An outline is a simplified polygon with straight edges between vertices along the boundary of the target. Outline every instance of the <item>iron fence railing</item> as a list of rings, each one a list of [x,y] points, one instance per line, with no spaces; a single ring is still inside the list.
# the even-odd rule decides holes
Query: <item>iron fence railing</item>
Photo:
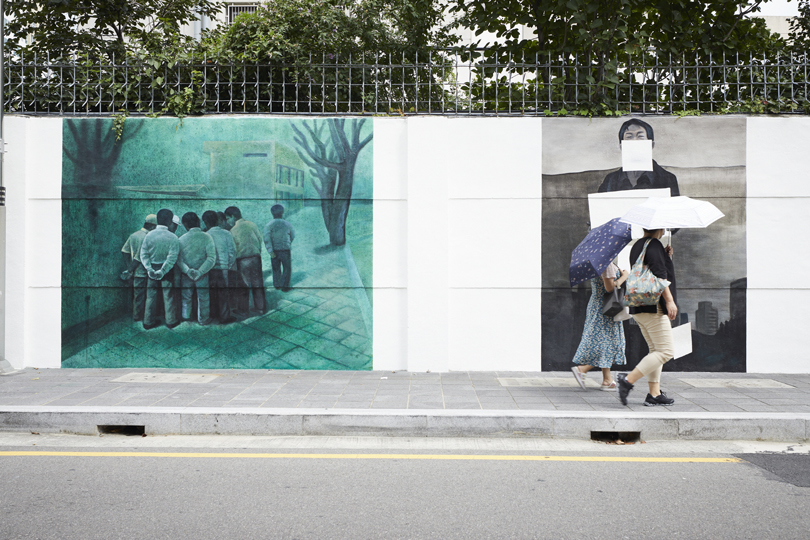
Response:
[[[40,56],[5,58],[5,111],[11,113],[72,115],[130,113],[206,114],[225,113],[271,113],[317,115],[360,114],[540,115],[613,111],[674,114],[692,111],[810,113],[807,51],[766,57],[751,55],[660,56],[648,53],[598,62],[580,57],[563,59],[549,54],[518,58],[506,52],[488,51],[439,51],[411,58],[383,53],[346,56],[327,54],[287,63],[267,64],[215,61],[202,57],[173,62],[145,59],[57,62]]]

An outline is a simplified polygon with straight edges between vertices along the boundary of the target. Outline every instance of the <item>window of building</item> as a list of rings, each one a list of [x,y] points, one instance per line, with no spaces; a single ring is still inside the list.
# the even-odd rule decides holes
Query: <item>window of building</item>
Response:
[[[257,5],[243,4],[229,4],[227,7],[228,24],[232,24],[237,16],[244,13],[254,13],[257,9]]]

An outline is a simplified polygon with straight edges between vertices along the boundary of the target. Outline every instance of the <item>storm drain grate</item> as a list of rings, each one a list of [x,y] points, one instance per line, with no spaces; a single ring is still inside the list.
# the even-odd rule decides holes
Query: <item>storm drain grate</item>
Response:
[[[100,434],[109,434],[129,436],[145,436],[145,426],[129,425],[98,425],[97,429]]]
[[[622,444],[637,443],[641,441],[640,432],[597,431],[591,431],[591,440],[597,442],[601,442],[613,444]]]

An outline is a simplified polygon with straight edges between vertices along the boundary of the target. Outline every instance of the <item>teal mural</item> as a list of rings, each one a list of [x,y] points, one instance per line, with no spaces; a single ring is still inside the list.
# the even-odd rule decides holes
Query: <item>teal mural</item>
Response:
[[[268,369],[368,369],[372,368],[373,123],[361,119],[207,118],[127,118],[122,125],[106,118],[63,119],[62,228],[62,366],[69,367],[263,368]]]

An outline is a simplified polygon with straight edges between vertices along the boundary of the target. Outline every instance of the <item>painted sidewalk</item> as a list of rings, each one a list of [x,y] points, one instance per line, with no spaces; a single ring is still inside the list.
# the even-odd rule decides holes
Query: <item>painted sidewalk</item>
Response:
[[[621,406],[614,392],[600,391],[592,375],[587,391],[579,388],[569,372],[468,372],[430,373],[347,371],[107,369],[27,369],[20,373],[0,377],[0,430],[29,430],[95,433],[98,425],[144,425],[147,433],[303,435],[330,435],[539,436],[589,438],[592,431],[636,431],[648,439],[678,439],[807,440],[810,421],[810,375],[688,373],[664,372],[661,386],[677,403],[671,407],[645,407],[643,383],[630,393],[629,406]]]
[[[77,335],[63,343],[63,366],[83,368],[116,368],[134,364],[151,368],[294,369],[308,368],[347,370],[371,368],[372,309],[349,245],[329,247],[319,208],[304,208],[290,218],[298,231],[294,245],[292,292],[282,292],[273,288],[270,257],[263,252],[267,313],[224,325],[201,326],[194,322],[184,322],[174,329],[162,326],[146,331],[127,314],[86,335]],[[353,212],[363,215],[370,212],[370,207],[358,207]]]

